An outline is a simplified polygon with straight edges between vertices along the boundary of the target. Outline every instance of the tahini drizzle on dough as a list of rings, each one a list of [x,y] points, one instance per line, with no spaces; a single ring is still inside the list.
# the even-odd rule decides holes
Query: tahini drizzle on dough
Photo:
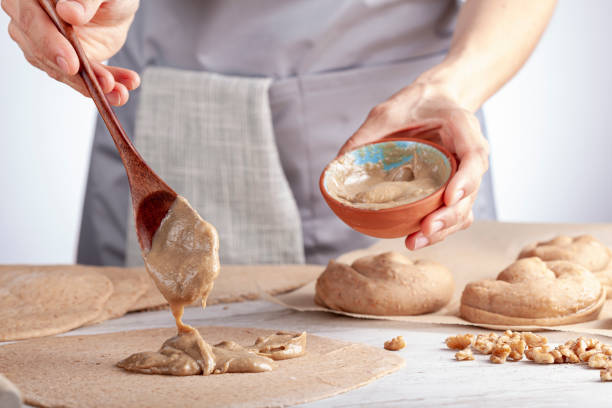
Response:
[[[275,360],[279,360],[298,357],[305,354],[306,334],[277,333],[265,338],[258,338],[253,346],[245,347],[231,341],[224,341],[213,346],[206,343],[196,329],[182,322],[184,307],[201,298],[203,308],[220,268],[218,255],[219,241],[215,227],[202,219],[183,197],[178,196],[154,236],[151,249],[143,255],[146,267],[159,290],[169,303],[176,322],[178,331],[177,335],[165,341],[159,351],[136,353],[117,363],[118,367],[131,371],[149,374],[186,375],[272,371],[276,366]]]

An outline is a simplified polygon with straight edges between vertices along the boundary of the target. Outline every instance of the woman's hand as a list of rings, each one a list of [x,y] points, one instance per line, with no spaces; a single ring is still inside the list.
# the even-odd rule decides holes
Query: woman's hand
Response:
[[[92,67],[110,103],[117,106],[125,104],[128,99],[128,91],[140,86],[140,79],[136,72],[119,67],[105,66],[101,62],[113,56],[123,45],[138,5],[138,0],[59,0],[56,6],[57,13],[65,21],[74,26],[85,51],[90,59]],[[79,68],[79,60],[72,46],[60,33],[36,0],[2,0],[1,6],[11,19],[8,29],[9,34],[22,50],[26,59],[34,66],[44,71],[53,78],[69,85],[87,97],[89,94],[81,78],[77,75]]]
[[[373,108],[365,121],[340,150],[340,154],[377,139],[392,132],[407,128],[414,128],[408,136],[430,140],[444,146],[459,159],[458,169],[445,190],[443,207],[428,215],[421,223],[421,230],[406,237],[406,247],[412,251],[441,241],[454,232],[469,227],[473,220],[472,206],[476,197],[482,177],[488,168],[488,144],[481,131],[479,121],[472,112],[460,106],[442,86],[418,81],[403,89],[381,104]]]

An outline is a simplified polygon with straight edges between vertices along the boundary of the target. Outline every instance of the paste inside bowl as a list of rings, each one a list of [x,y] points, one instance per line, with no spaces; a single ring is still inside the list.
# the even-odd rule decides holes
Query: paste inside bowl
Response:
[[[451,173],[451,165],[447,157],[440,151],[429,145],[412,141],[390,141],[367,145],[347,153],[331,162],[324,176],[324,187],[330,196],[345,205],[362,209],[377,210],[399,206],[420,200],[432,194],[445,184]]]

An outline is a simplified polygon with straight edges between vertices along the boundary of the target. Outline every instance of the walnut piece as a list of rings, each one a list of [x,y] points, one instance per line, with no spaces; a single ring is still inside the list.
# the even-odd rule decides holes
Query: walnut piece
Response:
[[[393,351],[397,351],[403,349],[406,345],[405,341],[403,337],[404,336],[398,336],[390,340],[384,342],[384,348],[387,350]]]
[[[525,356],[530,360],[538,364],[552,364],[556,361],[553,355],[552,355],[548,346],[542,346],[538,347],[530,348],[525,352]]]
[[[579,363],[580,361],[579,357],[572,349],[572,348],[567,345],[562,345],[557,348],[563,357],[563,361],[566,363]]]
[[[601,350],[602,353],[608,356],[612,356],[612,346],[606,345],[602,345]]]
[[[584,362],[589,362],[590,360],[594,355],[601,354],[599,350],[595,349],[590,349],[592,350],[588,350],[580,354],[579,355],[580,360]]]
[[[556,348],[552,350],[551,349],[550,354],[554,359],[554,363],[557,364],[564,363],[564,359],[562,354],[561,353],[558,349],[559,348]]]
[[[602,382],[612,381],[612,369],[610,368],[606,368],[608,369],[602,370],[600,372],[600,378]]]
[[[509,343],[511,350],[509,357],[510,358],[515,361],[518,361],[522,359],[526,348],[526,343],[519,335],[518,339],[516,338],[512,339],[510,343]]]
[[[588,365],[590,368],[594,368],[603,369],[612,368],[612,360],[606,355],[602,353],[598,353],[592,356],[591,356],[589,360],[588,361]]]
[[[543,346],[547,344],[547,338],[544,336],[538,335],[531,332],[522,332],[521,335],[527,346],[531,348],[534,347],[538,347]]]
[[[487,335],[479,334],[476,338],[474,344],[474,348],[478,351],[483,354],[491,354],[492,351],[499,337],[496,333],[490,333]]]
[[[459,351],[455,354],[455,358],[459,361],[474,360],[474,357],[471,349],[469,346],[463,350]]]
[[[448,348],[458,350],[463,350],[472,344],[473,338],[474,340],[474,335],[465,333],[467,334],[453,336],[446,338],[445,342]]]
[[[493,348],[490,358],[491,363],[500,364],[504,363],[511,352],[511,349],[510,345],[502,341],[498,341]]]

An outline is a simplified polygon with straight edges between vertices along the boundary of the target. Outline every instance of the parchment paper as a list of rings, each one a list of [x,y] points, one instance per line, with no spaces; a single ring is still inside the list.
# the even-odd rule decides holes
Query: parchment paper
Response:
[[[612,246],[612,224],[539,224],[505,223],[486,221],[477,221],[468,230],[457,233],[438,244],[412,253],[405,248],[403,239],[381,240],[369,248],[348,253],[338,258],[340,262],[350,263],[361,256],[393,250],[407,254],[412,259],[430,259],[441,263],[452,271],[455,282],[455,292],[451,301],[446,307],[435,313],[416,316],[379,316],[355,314],[332,310],[314,304],[315,281],[295,291],[285,295],[275,297],[263,295],[266,299],[298,311],[320,311],[361,318],[440,324],[461,325],[469,325],[494,329],[535,330],[550,330],[569,331],[602,335],[612,337],[612,300],[607,300],[598,320],[579,324],[549,327],[533,326],[500,326],[471,323],[459,317],[460,298],[464,287],[468,282],[488,278],[495,279],[498,273],[515,260],[522,248],[531,242],[546,240],[560,234],[572,235],[591,234],[608,246]]]

